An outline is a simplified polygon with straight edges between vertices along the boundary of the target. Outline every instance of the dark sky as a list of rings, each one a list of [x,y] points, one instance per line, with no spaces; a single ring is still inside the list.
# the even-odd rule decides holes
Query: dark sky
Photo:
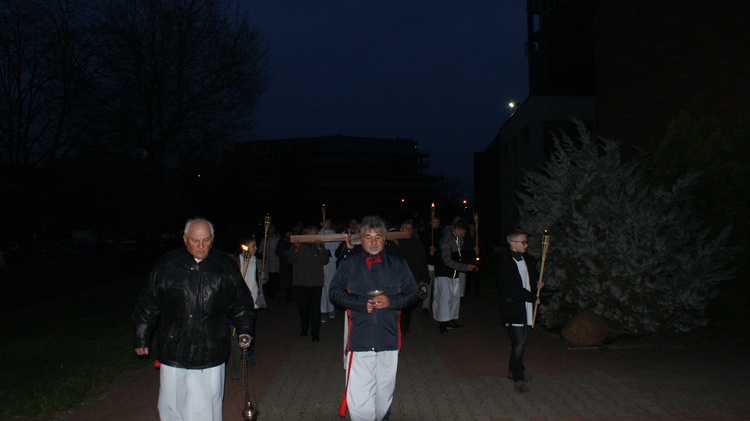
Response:
[[[484,150],[510,113],[507,104],[510,100],[522,101],[528,92],[527,64],[524,53],[525,31],[525,0],[303,0],[251,0],[248,4],[252,20],[257,24],[270,48],[270,75],[274,85],[263,95],[257,113],[259,139],[320,136],[332,134],[385,138],[414,138],[421,149],[431,153],[430,172],[458,179],[470,190],[473,177],[473,153]]]

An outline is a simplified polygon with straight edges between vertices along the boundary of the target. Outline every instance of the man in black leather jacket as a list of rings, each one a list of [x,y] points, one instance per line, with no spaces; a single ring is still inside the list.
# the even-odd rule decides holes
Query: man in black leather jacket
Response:
[[[255,317],[253,300],[236,263],[229,255],[220,251],[211,251],[214,235],[213,225],[205,219],[192,219],[186,222],[183,238],[186,248],[168,252],[157,260],[133,313],[135,328],[134,348],[137,355],[148,355],[153,331],[158,327],[157,358],[161,363],[158,407],[161,420],[186,419],[221,420],[225,370],[225,364],[229,355],[229,318],[237,330],[242,347],[248,347],[254,333]]]

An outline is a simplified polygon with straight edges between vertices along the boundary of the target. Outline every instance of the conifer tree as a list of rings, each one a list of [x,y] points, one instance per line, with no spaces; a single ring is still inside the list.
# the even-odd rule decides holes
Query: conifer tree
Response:
[[[540,321],[550,327],[562,327],[572,315],[584,310],[591,310],[608,320],[617,333],[638,334],[667,330],[688,331],[707,322],[703,311],[716,292],[716,283],[732,277],[728,264],[736,250],[724,245],[730,230],[726,228],[713,235],[695,215],[688,192],[696,176],[681,177],[668,189],[653,186],[649,181],[649,161],[642,156],[623,162],[620,142],[606,139],[594,140],[582,123],[578,123],[578,139],[573,139],[564,133],[555,138],[553,154],[542,169],[525,175],[523,192],[519,193],[521,226],[531,232],[529,251],[540,250],[541,231],[550,228],[551,240],[545,270],[543,304],[540,308]]]

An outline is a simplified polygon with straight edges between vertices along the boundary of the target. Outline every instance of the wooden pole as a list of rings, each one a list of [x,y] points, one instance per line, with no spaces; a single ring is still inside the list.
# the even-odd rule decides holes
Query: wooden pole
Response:
[[[435,204],[433,201],[431,204],[431,215],[429,223],[430,224],[431,242],[431,246],[435,247],[434,246],[434,230],[432,227],[432,221],[434,220],[435,216]]]
[[[321,212],[322,210],[322,220],[321,231],[324,231],[325,229],[326,215],[326,206],[324,203],[322,206]]]
[[[547,252],[549,247],[550,236],[547,229],[545,229],[543,234],[542,243],[542,259],[539,278],[538,282],[542,282],[544,271],[546,259]],[[531,327],[534,328],[538,308],[538,304],[535,302]],[[538,287],[536,296],[538,300],[540,296],[540,290]]]
[[[475,246],[478,250],[479,245],[478,224],[478,212],[473,212],[473,217],[475,224]],[[479,262],[480,258],[478,252],[476,256],[476,261]]]
[[[264,248],[263,252],[261,268],[261,272],[265,272],[265,265],[266,257],[268,246],[268,232],[270,225],[271,221],[271,217],[268,213],[265,218],[264,225]]]

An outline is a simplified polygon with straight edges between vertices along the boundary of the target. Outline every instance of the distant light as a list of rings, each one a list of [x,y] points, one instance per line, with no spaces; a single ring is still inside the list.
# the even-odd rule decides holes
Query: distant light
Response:
[[[403,197],[401,200],[402,203],[405,203],[405,199]]]
[[[512,101],[508,103],[508,107],[512,109],[516,107],[517,105],[515,101]]]

